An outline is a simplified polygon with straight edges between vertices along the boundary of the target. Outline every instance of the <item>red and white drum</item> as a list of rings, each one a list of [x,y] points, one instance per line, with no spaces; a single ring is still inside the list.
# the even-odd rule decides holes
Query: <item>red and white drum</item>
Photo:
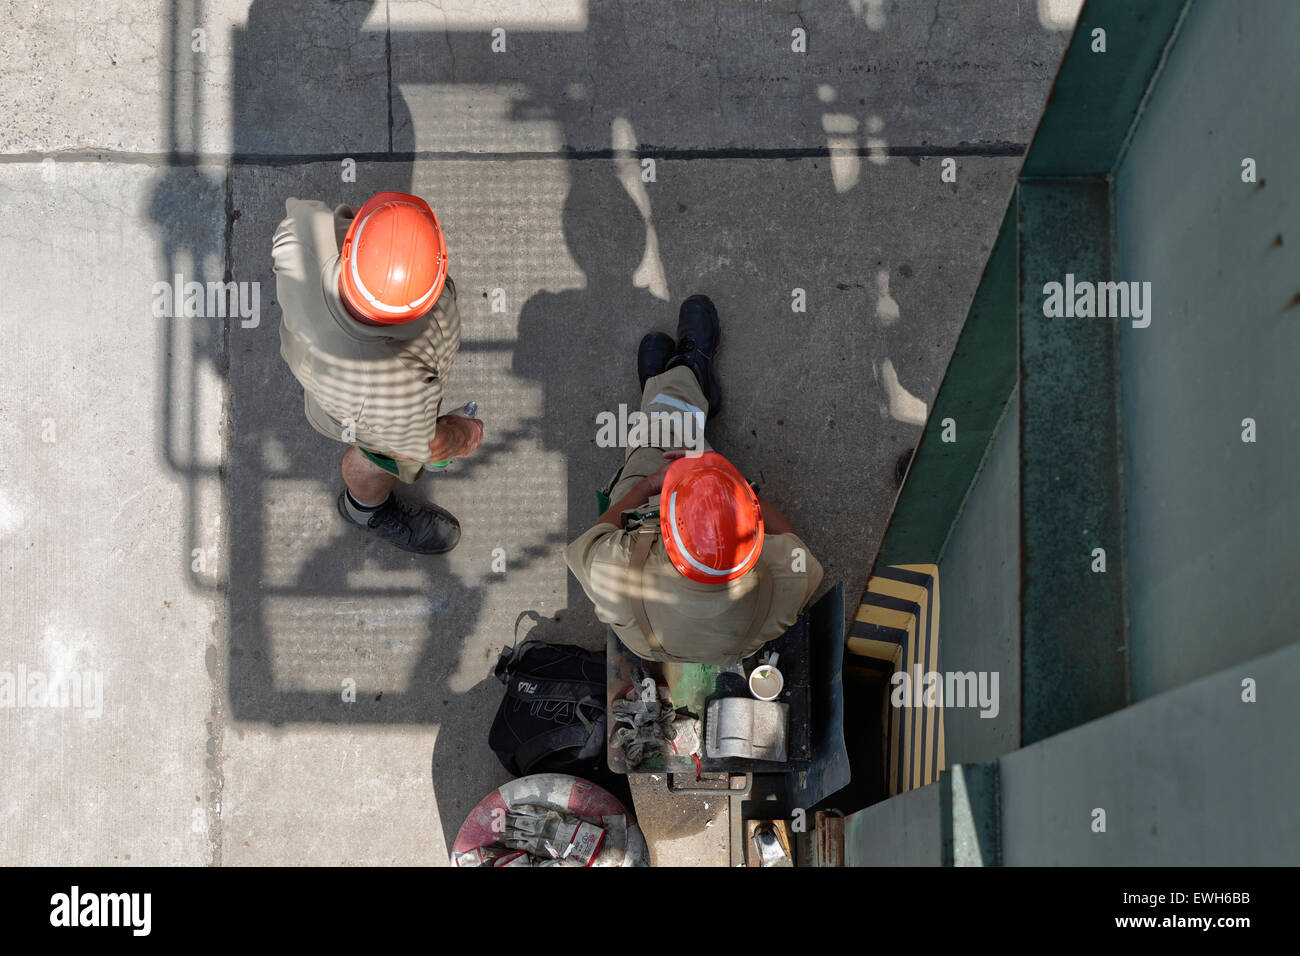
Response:
[[[592,860],[591,866],[650,866],[646,842],[630,811],[609,792],[589,781],[565,774],[535,774],[510,781],[488,795],[473,809],[459,830],[452,849],[453,861],[459,854],[499,843],[508,808],[522,805],[536,805],[586,819],[606,829],[605,837],[599,853]]]

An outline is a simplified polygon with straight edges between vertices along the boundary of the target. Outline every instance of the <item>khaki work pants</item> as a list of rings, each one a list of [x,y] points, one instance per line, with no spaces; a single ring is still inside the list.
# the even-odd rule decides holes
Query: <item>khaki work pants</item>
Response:
[[[647,380],[642,397],[640,411],[648,417],[653,413],[664,415],[676,414],[680,420],[690,419],[691,427],[703,422],[708,412],[707,402],[694,375],[688,367],[679,366]],[[680,439],[687,432],[676,432],[677,441],[666,441],[675,433],[670,428],[659,428],[658,443],[635,446],[629,445],[622,470],[611,481],[605,492],[612,503],[621,499],[638,481],[658,471],[666,463],[661,451],[687,447]],[[711,448],[704,439],[702,426],[695,430],[698,441],[703,443],[702,451]],[[668,421],[661,417],[660,422]]]

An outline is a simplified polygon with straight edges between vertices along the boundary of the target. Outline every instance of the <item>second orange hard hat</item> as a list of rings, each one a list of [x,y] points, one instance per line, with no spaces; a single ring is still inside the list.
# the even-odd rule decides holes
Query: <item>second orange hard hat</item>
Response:
[[[754,567],[761,554],[764,538],[763,516],[758,500],[748,483],[724,456],[712,451],[677,459],[670,465],[663,484],[660,501],[660,529],[667,553],[677,570],[690,580],[700,583],[722,584],[737,579]]]
[[[418,196],[396,192],[380,192],[367,201],[357,213],[345,236],[341,253],[340,294],[354,314],[370,322],[381,324],[400,324],[419,318],[431,309],[442,292],[447,276],[447,250],[442,230],[430,207]]]

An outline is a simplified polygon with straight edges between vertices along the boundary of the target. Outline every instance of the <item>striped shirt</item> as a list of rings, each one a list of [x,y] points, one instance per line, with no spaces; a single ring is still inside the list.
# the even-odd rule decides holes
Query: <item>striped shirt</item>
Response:
[[[460,343],[460,324],[454,284],[449,276],[434,309],[417,321],[388,326],[370,326],[357,321],[347,311],[339,296],[340,246],[356,210],[342,205],[331,211],[323,202],[287,199],[286,216],[275,232],[272,249],[277,295],[282,312],[280,332],[282,358],[304,389],[306,417],[315,429],[330,438],[356,444],[377,453],[428,462],[446,381]]]

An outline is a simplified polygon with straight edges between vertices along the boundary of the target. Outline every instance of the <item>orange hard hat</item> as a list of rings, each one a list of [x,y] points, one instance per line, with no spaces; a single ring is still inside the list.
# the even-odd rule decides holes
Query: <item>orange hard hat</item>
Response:
[[[660,500],[660,529],[667,553],[678,571],[693,582],[720,584],[735,580],[746,573],[757,563],[763,547],[764,529],[761,508],[750,486],[730,462],[719,453],[708,451],[696,456],[686,456],[673,461],[666,474]]]
[[[396,192],[380,192],[366,202],[357,213],[345,236],[341,253],[340,294],[354,314],[368,321],[381,324],[399,324],[414,320],[428,312],[438,300],[447,277],[447,250],[441,227],[428,204],[417,196]]]

